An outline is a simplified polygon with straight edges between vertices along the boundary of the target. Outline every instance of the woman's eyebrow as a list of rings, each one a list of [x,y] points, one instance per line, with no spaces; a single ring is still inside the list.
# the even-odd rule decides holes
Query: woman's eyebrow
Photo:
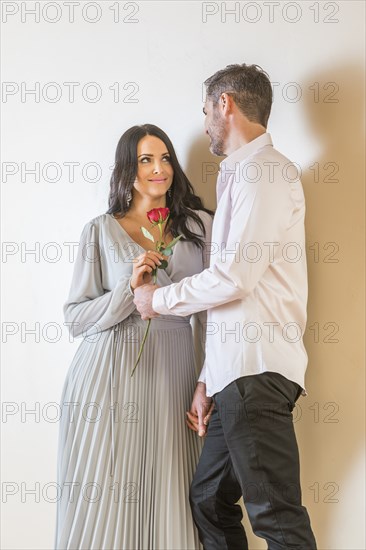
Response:
[[[138,158],[142,156],[145,156],[152,157],[155,155],[147,153],[143,153],[139,155],[138,154]],[[169,155],[169,154],[168,150],[167,152],[161,154],[161,156]]]

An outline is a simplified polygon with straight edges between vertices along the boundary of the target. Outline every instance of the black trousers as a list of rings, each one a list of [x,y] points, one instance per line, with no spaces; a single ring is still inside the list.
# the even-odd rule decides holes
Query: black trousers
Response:
[[[205,550],[248,550],[247,536],[241,523],[242,512],[238,501],[242,495],[254,534],[267,540],[269,550],[295,549],[300,550],[315,550],[316,544],[306,508],[301,505],[301,494],[298,449],[293,424],[292,411],[301,392],[300,386],[277,373],[267,372],[239,378],[214,395],[215,408],[211,417],[203,449],[191,487],[190,496],[191,507],[200,538]]]

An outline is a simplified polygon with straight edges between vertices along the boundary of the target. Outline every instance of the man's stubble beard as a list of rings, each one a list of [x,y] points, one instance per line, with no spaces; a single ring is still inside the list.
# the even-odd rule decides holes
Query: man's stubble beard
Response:
[[[212,154],[216,156],[222,156],[224,155],[223,150],[223,145],[224,147],[223,140],[219,140],[221,141],[212,141],[210,148]]]
[[[211,153],[217,156],[224,156],[225,154],[224,152],[225,146],[226,130],[224,122],[220,117],[220,116],[215,114],[213,118],[213,123],[211,127],[211,132],[210,136],[211,140],[211,143],[210,147]]]

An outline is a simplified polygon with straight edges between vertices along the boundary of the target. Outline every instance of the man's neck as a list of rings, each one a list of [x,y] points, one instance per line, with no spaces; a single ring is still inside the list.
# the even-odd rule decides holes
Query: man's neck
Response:
[[[248,125],[244,125],[240,127],[232,129],[227,139],[225,150],[225,155],[228,156],[238,149],[247,144],[267,132],[266,128],[261,125],[257,124],[252,124]]]

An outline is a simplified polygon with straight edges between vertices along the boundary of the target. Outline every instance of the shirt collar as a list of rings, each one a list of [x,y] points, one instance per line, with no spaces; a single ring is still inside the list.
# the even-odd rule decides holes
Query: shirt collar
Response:
[[[233,152],[222,161],[220,163],[220,170],[223,168],[227,170],[231,170],[235,169],[236,164],[243,161],[246,158],[250,156],[261,148],[268,145],[273,146],[271,135],[267,132],[266,132]]]

